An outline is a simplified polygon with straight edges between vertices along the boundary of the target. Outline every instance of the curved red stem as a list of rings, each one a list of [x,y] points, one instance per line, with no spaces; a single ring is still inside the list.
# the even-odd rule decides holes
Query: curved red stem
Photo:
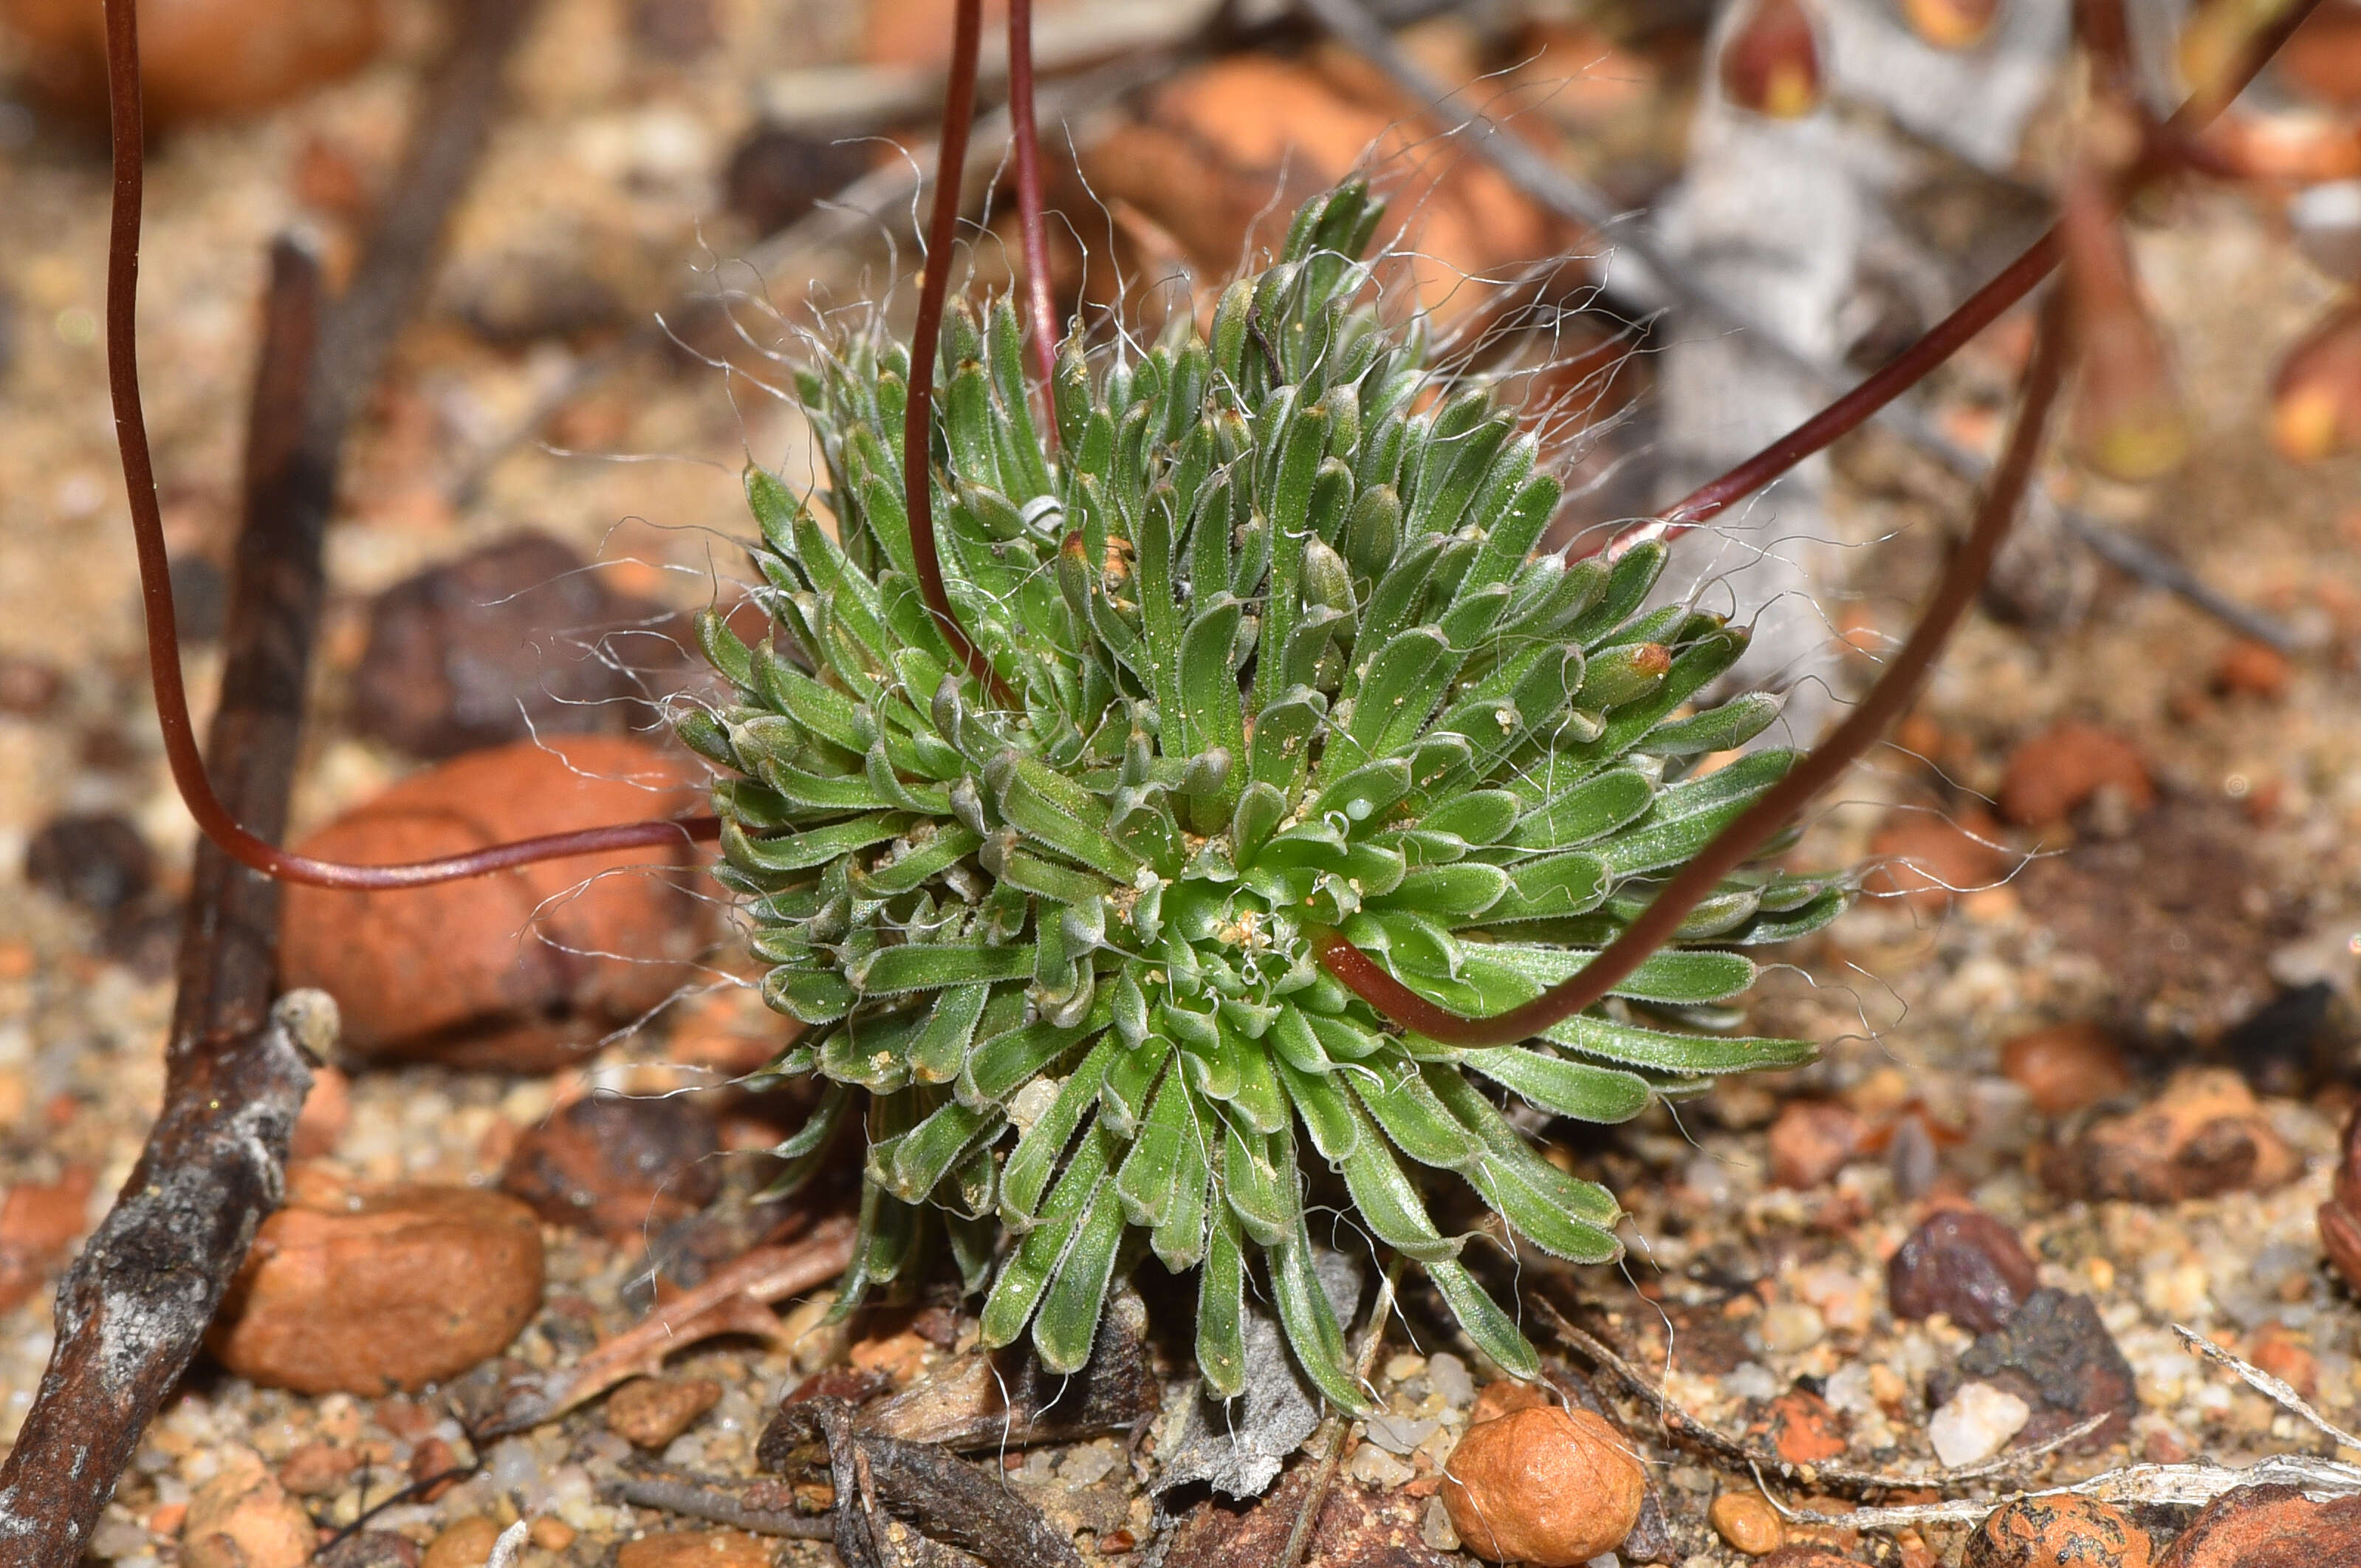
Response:
[[[1484,1018],[1461,1017],[1417,995],[1338,933],[1325,930],[1315,938],[1315,955],[1331,974],[1397,1024],[1444,1043],[1470,1047],[1505,1045],[1524,1040],[1598,1003],[1672,937],[1695,906],[1853,762],[1911,703],[1940,650],[1973,599],[2017,513],[2034,472],[2063,374],[2062,294],[2052,293],[2038,334],[2014,426],[1967,539],[1950,561],[1924,615],[1876,685],[1839,728],[1712,840],[1664,887],[1639,918],[1581,970],[1520,1007]]]
[[[981,38],[981,0],[958,0],[950,74],[948,82],[918,309],[910,346],[910,374],[905,417],[904,477],[907,517],[921,596],[955,657],[1005,706],[1018,706],[1016,696],[964,629],[948,598],[938,549],[931,503],[932,394],[942,319],[952,265],[963,170],[975,100]]]
[[[105,14],[113,182],[107,269],[107,371],[132,521],[151,677],[168,764],[179,792],[201,830],[240,865],[281,881],[357,890],[397,889],[477,876],[533,861],[718,838],[720,824],[713,817],[644,822],[538,837],[457,855],[393,865],[362,866],[318,860],[280,849],[245,828],[222,804],[211,784],[191,717],[177,635],[177,618],[137,374],[136,326],[139,235],[144,188],[144,124],[139,82],[137,18],[132,0],[107,0]]]
[[[1030,334],[1036,370],[1046,389],[1053,378],[1056,351],[1056,318],[1049,285],[1042,186],[1041,154],[1036,115],[1031,0],[1009,0],[1008,31],[1011,135],[1014,147],[1020,235],[1032,328]],[[1058,434],[1053,418],[1046,424],[1044,440],[1054,444]]]

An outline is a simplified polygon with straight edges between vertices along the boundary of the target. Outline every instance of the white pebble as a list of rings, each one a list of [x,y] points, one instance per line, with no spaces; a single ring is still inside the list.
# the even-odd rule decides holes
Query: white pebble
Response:
[[[1383,1488],[1399,1486],[1412,1479],[1415,1474],[1411,1466],[1372,1442],[1364,1442],[1355,1448],[1345,1467],[1347,1474],[1354,1479],[1365,1485]]]
[[[1986,1383],[1977,1382],[1962,1386],[1950,1400],[1935,1412],[1928,1422],[1928,1436],[1939,1462],[1949,1469],[1974,1464],[1997,1453],[2030,1420],[2031,1409],[2023,1399]]]
[[[1435,1354],[1428,1360],[1426,1370],[1431,1388],[1443,1398],[1447,1408],[1460,1409],[1471,1406],[1476,1395],[1475,1382],[1465,1362],[1454,1354],[1445,1352]]]
[[[1433,1419],[1420,1420],[1382,1412],[1367,1418],[1365,1430],[1367,1441],[1396,1455],[1408,1455],[1433,1435],[1441,1423]]]
[[[1781,1302],[1765,1309],[1759,1321],[1759,1334],[1766,1350],[1780,1354],[1795,1354],[1817,1344],[1826,1334],[1826,1322],[1820,1311],[1805,1302]]]

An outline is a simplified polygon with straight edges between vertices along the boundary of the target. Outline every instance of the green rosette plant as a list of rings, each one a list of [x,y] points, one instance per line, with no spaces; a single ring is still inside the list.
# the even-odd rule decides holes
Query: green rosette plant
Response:
[[[1320,966],[1315,943],[1341,934],[1422,998],[1465,1015],[1499,1013],[1572,974],[1642,910],[1655,889],[1791,766],[1793,752],[1763,749],[1697,776],[1697,759],[1741,746],[1773,720],[1776,699],[1754,694],[1698,710],[1697,696],[1743,651],[1744,631],[1680,605],[1645,610],[1664,546],[1572,563],[1537,549],[1561,489],[1493,394],[1437,369],[1423,334],[1378,314],[1365,252],[1381,210],[1357,184],[1307,204],[1274,265],[1227,288],[1205,339],[1183,318],[1146,355],[1064,345],[1051,388],[1059,460],[1038,432],[1011,304],[946,316],[931,465],[937,548],[949,600],[994,674],[980,682],[926,602],[901,479],[908,356],[873,328],[818,352],[796,382],[825,461],[828,526],[769,472],[747,474],[774,638],[751,647],[708,614],[700,637],[736,700],[682,721],[686,740],[721,768],[722,877],[741,897],[769,1004],[807,1025],[775,1070],[826,1080],[820,1109],[781,1153],[804,1169],[856,1119],[867,1139],[859,1243],[842,1300],[918,1271],[945,1237],[997,1347],[1027,1334],[1052,1370],[1082,1366],[1114,1277],[1141,1252],[1198,1276],[1197,1365],[1213,1395],[1243,1387],[1242,1313],[1256,1257],[1301,1369],[1339,1407],[1364,1406],[1331,1305],[1315,1282],[1303,1191],[1310,1160],[1335,1171],[1359,1226],[1422,1267],[1474,1343],[1512,1374],[1535,1375],[1536,1354],[1429,1214],[1431,1184],[1463,1182],[1520,1242],[1584,1263],[1617,1256],[1617,1201],[1541,1157],[1506,1107],[1607,1124],[1732,1072],[1807,1060],[1806,1042],[1710,1035],[1758,972],[1743,949],[1818,928],[1846,904],[1846,883],[1752,866],[1733,875],[1608,1001],[1513,1047],[1459,1048],[1399,1030]]]

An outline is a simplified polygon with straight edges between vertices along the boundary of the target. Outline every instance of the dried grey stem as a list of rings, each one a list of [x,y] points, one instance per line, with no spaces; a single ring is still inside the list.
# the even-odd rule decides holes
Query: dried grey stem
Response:
[[[2285,1381],[2242,1359],[2192,1329],[2178,1323],[2171,1325],[2174,1332],[2184,1343],[2210,1360],[2227,1368],[2265,1397],[2346,1448],[2361,1452],[2361,1439],[2334,1424]]]

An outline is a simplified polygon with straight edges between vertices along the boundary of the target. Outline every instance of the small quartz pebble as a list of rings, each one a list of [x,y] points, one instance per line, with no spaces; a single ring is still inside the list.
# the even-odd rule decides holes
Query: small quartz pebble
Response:
[[[1446,1409],[1466,1409],[1476,1398],[1477,1390],[1473,1378],[1465,1362],[1455,1354],[1444,1351],[1429,1358],[1425,1371],[1431,1388],[1444,1399]]]
[[[1826,1336],[1827,1327],[1822,1312],[1808,1303],[1782,1301],[1766,1308],[1757,1321],[1757,1328],[1765,1348],[1775,1354],[1787,1354],[1801,1352],[1817,1343]]]
[[[772,1568],[772,1548],[760,1538],[734,1530],[679,1531],[651,1534],[623,1544],[614,1558],[615,1568]]]
[[[2121,1051],[2108,1034],[2093,1023],[2076,1022],[2046,1026],[2012,1037],[2001,1047],[2000,1063],[2003,1075],[2026,1091],[2037,1109],[2049,1115],[2063,1114],[2124,1092],[2133,1082]]]
[[[1964,1553],[1962,1568],[2149,1568],[2154,1545],[2147,1533],[2118,1509],[2103,1501],[2071,1495],[2018,1498],[1993,1511],[1971,1539]]]
[[[1816,1188],[1830,1180],[1859,1149],[1863,1132],[1859,1117],[1843,1106],[1820,1102],[1798,1101],[1784,1105],[1767,1134],[1772,1179],[1776,1185],[1799,1190]]]
[[[1928,1420],[1928,1438],[1940,1463],[1949,1469],[1971,1464],[1998,1453],[2028,1423],[2033,1410],[2023,1398],[1985,1383],[1973,1382],[1963,1385]]]
[[[227,1450],[221,1469],[191,1497],[181,1530],[180,1560],[185,1568],[300,1568],[308,1562],[317,1540],[310,1518],[250,1450]]]
[[[1365,1485],[1383,1489],[1398,1487],[1413,1478],[1415,1472],[1404,1461],[1377,1443],[1366,1442],[1355,1447],[1344,1468],[1353,1479]]]
[[[1414,1451],[1440,1427],[1439,1420],[1432,1419],[1417,1420],[1381,1412],[1367,1419],[1365,1430],[1367,1442],[1393,1454],[1407,1455]]]
[[[1761,1497],[1752,1493],[1725,1493],[1714,1500],[1708,1511],[1708,1520],[1720,1538],[1734,1550],[1751,1556],[1762,1556],[1778,1549],[1784,1541],[1784,1528],[1777,1513]]]
[[[719,1400],[723,1390],[719,1383],[711,1379],[641,1378],[624,1385],[609,1397],[604,1413],[609,1430],[644,1449],[662,1449]]]
[[[1471,1426],[1446,1464],[1441,1494],[1455,1529],[1468,1550],[1495,1562],[1525,1562],[1538,1568],[1571,1568],[1620,1547],[1638,1519],[1646,1491],[1644,1474],[1622,1436],[1589,1410],[1566,1410],[1552,1405],[1534,1407]]]
[[[2037,1287],[2036,1266],[2014,1231],[1998,1219],[1976,1210],[1944,1210],[1931,1216],[1906,1238],[1887,1265],[1888,1304],[1896,1320],[1917,1321],[1940,1311],[1971,1331],[1989,1332],[2004,1325]]]
[[[207,1337],[207,1347],[232,1371],[258,1384],[317,1395],[337,1390],[376,1397],[455,1376],[500,1351],[517,1335],[541,1301],[544,1263],[539,1224],[526,1206],[499,1194],[465,1188],[414,1185],[346,1194],[329,1180],[302,1181],[301,1170],[291,1177],[290,1202],[263,1223]]]

